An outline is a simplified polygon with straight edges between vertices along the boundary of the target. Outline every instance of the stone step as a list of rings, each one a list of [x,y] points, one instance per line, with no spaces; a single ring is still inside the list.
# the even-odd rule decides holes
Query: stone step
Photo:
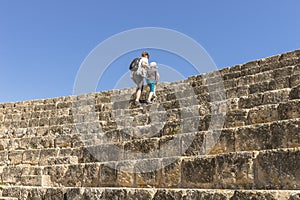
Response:
[[[18,200],[18,198],[14,197],[1,197],[0,195],[0,200]]]
[[[54,200],[63,199],[67,200],[82,199],[114,199],[123,200],[134,199],[157,200],[165,199],[180,200],[184,199],[187,200],[237,200],[250,199],[294,200],[298,200],[300,197],[300,190],[241,190],[235,189],[227,190],[205,189],[207,190],[197,189],[189,189],[151,188],[90,188],[86,187],[82,188],[76,187],[59,188],[55,187],[51,188],[47,187],[0,187],[3,192],[3,196],[8,196],[6,195],[15,196],[10,200],[17,199],[21,200],[32,199],[45,199]],[[9,197],[0,197],[5,199]]]
[[[59,125],[70,124],[73,122],[72,116],[68,115],[59,117],[60,118],[51,117],[47,115],[43,116],[38,116],[38,118],[32,118],[32,114],[31,113],[31,118],[27,120],[23,119],[25,117],[18,117],[11,115],[7,115],[7,117],[11,116],[11,121],[4,122],[4,126],[9,125],[7,124],[13,123],[15,128],[16,127],[22,128],[31,127],[43,127]],[[171,108],[175,106],[175,108],[177,103],[178,105],[177,106],[184,107],[191,105],[196,105],[200,102],[193,100],[193,91],[190,98],[187,102],[186,96],[182,96],[186,98],[181,98],[181,96],[177,97],[176,96],[176,94],[169,94],[169,98],[167,94],[166,97],[168,98],[164,100],[168,100],[172,95],[177,98],[175,102],[172,102],[164,101],[163,97],[160,97],[159,101],[163,103],[162,105],[166,108]],[[248,86],[243,86],[236,88],[226,91],[227,98],[235,98],[240,96],[241,95],[246,96],[244,95],[248,95],[249,91],[248,92],[249,88]],[[111,117],[104,115],[101,111],[101,115],[97,112],[96,111],[94,115],[98,115],[99,119],[104,118],[102,119],[106,119],[106,117]],[[200,95],[201,94],[198,98],[202,100],[205,98],[207,99],[205,100],[209,100],[207,96],[209,96],[208,94],[204,95],[201,91]],[[196,90],[194,94],[197,94]],[[114,109],[116,109],[120,106],[118,106]],[[44,113],[42,111],[38,111],[42,113]],[[83,114],[82,115],[86,117],[83,112]],[[185,103],[189,103],[187,104],[185,106]],[[49,112],[50,111],[46,111],[44,112]],[[212,95],[214,94],[210,94],[210,96]],[[225,100],[225,98],[222,99]],[[109,112],[106,113],[109,114]],[[19,114],[14,114],[17,115]]]
[[[23,186],[42,186],[42,187],[46,186],[50,186],[52,185],[51,180],[49,175],[22,175],[20,179],[20,183],[19,184]]]
[[[249,86],[244,86],[236,88],[234,90],[227,92],[227,97],[218,96],[218,93],[214,94],[202,94],[196,97],[183,98],[167,101],[162,102],[153,106],[146,106],[146,108],[131,109],[125,108],[123,110],[118,109],[113,111],[97,112],[91,114],[91,116],[82,114],[82,116],[88,117],[81,120],[87,123],[97,123],[94,121],[103,122],[103,129],[109,130],[109,126],[116,124],[114,118],[123,114],[128,115],[136,115],[140,113],[148,114],[150,108],[156,110],[165,111],[195,107],[199,106],[199,114],[208,114],[212,105],[219,104],[223,101],[227,104],[226,102],[233,102],[237,99],[241,108],[250,108],[254,106],[283,103],[290,99],[300,99],[300,87],[299,85],[292,88],[281,89],[270,91],[261,91],[258,93],[254,92],[253,94],[249,94]],[[51,138],[55,133],[74,132],[74,124],[72,124],[72,120],[73,116],[64,116],[67,118],[60,120],[59,124],[53,123],[42,124],[37,123],[35,128],[33,127],[25,128],[21,128],[22,121],[10,121],[3,123],[5,124],[14,123],[14,128],[9,130],[2,129],[0,132],[0,138],[23,137],[27,137],[31,135],[39,137],[47,135]],[[51,118],[38,118],[37,121],[51,121]],[[16,144],[21,148],[25,148],[29,145],[21,144]],[[50,142],[44,142],[44,145],[54,145]],[[30,142],[31,148],[36,148],[35,144]],[[211,101],[212,96],[216,101],[212,102]]]
[[[52,165],[65,164],[78,164],[78,157],[76,156],[61,156],[59,157],[49,157],[48,160],[48,165]]]
[[[31,149],[25,150],[4,150],[0,151],[1,165],[17,165],[21,164],[36,165],[48,165],[49,157],[54,162],[74,161],[73,156],[77,157],[78,162],[93,162],[94,160],[107,161],[122,160],[129,159],[125,156],[130,152],[136,152],[129,155],[138,155],[143,156],[148,152],[152,152],[151,155],[160,158],[169,156],[163,150],[167,148],[168,152],[171,152],[171,156],[178,155],[184,155],[188,156],[193,155],[212,154],[225,153],[239,151],[246,151],[270,149],[283,148],[299,147],[300,143],[299,133],[300,123],[300,118],[281,120],[267,123],[261,123],[214,130],[210,131],[207,127],[202,127],[207,131],[192,131],[191,123],[187,123],[187,127],[178,123],[170,123],[153,132],[148,130],[155,130],[150,127],[141,127],[145,130],[133,136],[131,132],[121,133],[128,138],[123,138],[120,132],[111,132],[98,140],[92,139],[90,142],[82,141],[83,144],[77,145],[75,143],[66,148]],[[241,119],[237,118],[238,113],[232,113],[232,123],[242,123],[243,115]],[[89,152],[102,152],[100,158],[96,158]],[[201,125],[197,123],[193,126],[197,127]],[[158,136],[155,132],[159,132]]]
[[[101,163],[96,162],[88,164],[70,165],[59,165],[46,167],[44,173],[51,176],[53,186],[59,186],[70,187],[75,186],[88,187],[96,187],[103,186],[115,187],[119,186],[124,187],[145,187],[149,186],[153,187],[192,188],[202,188],[229,189],[233,188],[246,189],[300,189],[300,181],[298,176],[299,172],[300,148],[292,148],[290,149],[283,149],[263,151],[241,152],[223,154],[186,157],[174,157],[158,159],[152,158],[146,158],[139,160],[131,160],[115,162]],[[82,179],[82,174],[86,175]]]
[[[282,68],[289,66],[294,66],[298,64],[299,62],[299,58],[300,56],[293,52],[289,52],[288,54],[284,54],[273,56],[259,60],[251,61],[242,65],[237,65],[232,67],[221,69],[220,72],[225,80],[232,78],[236,78],[268,71],[279,70]],[[289,56],[285,56],[288,55],[289,53]]]
[[[2,167],[1,179],[4,183],[12,185],[17,185],[23,181],[22,177],[33,175],[33,179],[40,174],[50,176],[51,186],[60,187],[149,187],[194,188],[233,189],[231,188],[246,189],[300,189],[299,169],[300,153],[300,147],[295,148],[285,148],[257,151],[249,151],[228,153],[212,155],[184,156],[177,156],[165,158],[155,158],[148,155],[121,161],[99,162],[95,160],[91,163],[69,164],[62,164],[40,167],[39,171],[34,172],[38,167],[31,169],[27,166],[6,166]]]

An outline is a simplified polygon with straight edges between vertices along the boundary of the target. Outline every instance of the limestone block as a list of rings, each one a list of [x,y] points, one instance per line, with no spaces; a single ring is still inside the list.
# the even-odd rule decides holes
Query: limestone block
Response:
[[[127,142],[124,145],[124,158],[126,159],[133,160],[147,158],[157,158],[159,155],[159,139],[155,138],[151,138],[147,139],[135,140]]]
[[[226,91],[226,97],[229,98],[238,98],[242,96],[248,96],[249,94],[249,86],[247,85],[243,86],[242,86],[234,88],[227,90]],[[221,99],[224,100],[226,99]]]
[[[242,83],[242,79],[243,80],[241,77],[237,79],[227,80],[223,82],[224,81],[217,82],[214,87],[209,86],[209,90],[210,92],[215,91],[222,91],[223,89],[227,89],[226,90],[241,86],[246,85],[244,84],[245,82]]]
[[[61,136],[57,136],[55,139],[55,147],[64,148],[68,147],[72,147],[72,139],[70,135],[59,135]]]
[[[204,154],[218,154],[223,153],[234,152],[235,150],[235,132],[238,130],[236,129],[221,129],[223,130],[218,130],[210,131],[206,132],[205,137],[205,147]],[[200,155],[202,154],[197,154]]]
[[[10,140],[8,139],[0,139],[0,151],[4,150],[8,150],[9,148],[9,144]]]
[[[8,164],[8,151],[2,151],[4,150],[0,151],[0,166],[2,166],[6,164]]]
[[[279,107],[277,112],[277,107],[276,103],[275,105],[270,104],[272,105],[267,105],[256,107],[250,110],[248,114],[248,123],[250,124],[265,123],[275,121],[279,119],[280,108],[279,110]]]
[[[65,193],[63,198],[65,199],[72,200],[79,200],[83,199],[82,193],[80,189],[81,188],[72,188],[68,190],[67,189],[66,193]]]
[[[63,189],[50,188],[46,188],[48,189],[45,189],[44,196],[43,194],[42,197],[42,198],[39,197],[41,197],[41,196],[39,196],[37,197],[39,198],[42,199],[43,198],[46,200],[55,200],[64,199],[64,193]]]
[[[162,170],[161,178],[159,187],[170,188],[176,188],[180,187],[181,183],[181,159],[179,158],[174,157],[172,158],[164,158],[162,161],[162,166],[161,170]]]
[[[241,72],[239,71],[235,72],[231,72],[227,74],[225,74],[221,77],[225,80],[228,80],[240,77],[241,76],[242,76]]]
[[[134,167],[136,162],[134,161],[122,161],[118,162],[116,167],[117,171],[117,185],[120,187],[133,187],[134,185],[134,175],[135,177],[134,171]]]
[[[159,157],[161,158],[166,157],[178,156],[181,155],[181,150],[182,138],[181,134],[176,134],[178,135],[169,136],[165,136],[159,139],[159,143],[158,156]]]
[[[22,163],[24,164],[37,165],[39,163],[40,155],[40,150],[26,150],[24,151],[23,152],[23,158]]]
[[[241,72],[241,76],[247,76],[256,74],[260,72],[261,71],[259,67],[252,67],[254,68],[242,69]]]
[[[51,182],[50,177],[49,175],[22,175],[21,178],[21,185],[28,186],[51,186]]]
[[[241,152],[243,153],[221,154],[216,157],[216,171],[214,175],[213,174],[214,188],[253,188],[254,184],[253,160],[256,155],[251,152]]]
[[[269,91],[271,92],[266,92],[263,94],[263,98],[262,103],[263,105],[268,104],[275,104],[288,101],[289,99],[289,95],[291,90],[289,89],[279,89],[281,90]]]
[[[255,175],[254,177],[255,181],[255,188],[276,189],[295,189],[300,190],[300,179],[299,175],[300,171],[300,152],[298,147],[294,149],[279,150],[271,151],[261,152],[254,161]]]
[[[265,81],[267,82],[262,82],[256,83],[252,85],[249,86],[249,94],[260,93],[260,92],[264,92],[269,90],[269,81]]]
[[[263,94],[261,93],[253,93],[255,94],[251,94],[248,96],[243,97],[239,98],[239,102],[238,103],[239,109],[252,108],[256,106],[262,105],[263,99]]]
[[[235,150],[238,151],[248,151],[268,149],[281,147],[281,145],[283,145],[285,141],[282,140],[281,136],[271,133],[269,124],[261,124],[259,125],[253,125],[246,127],[238,128],[235,135]]]
[[[49,119],[47,118],[40,118],[38,124],[38,126],[42,126],[41,127],[45,126],[49,126]]]
[[[272,123],[270,126],[271,136],[270,134],[270,139],[269,139],[271,143],[273,148],[278,148],[283,147],[288,148],[299,147],[300,145],[300,120],[298,119],[293,119],[293,120],[277,122]]]
[[[291,87],[290,86],[290,77],[281,77],[283,78],[278,78],[270,81],[269,84],[269,90],[277,90],[287,88]]]
[[[48,165],[48,158],[51,157],[57,156],[59,150],[57,149],[41,149],[40,151],[40,155],[39,164],[40,166],[44,166]]]
[[[21,177],[22,173],[22,168],[17,166],[6,166],[2,168],[1,179],[4,184],[10,184],[14,185],[20,182]]]
[[[254,77],[256,76],[254,75],[246,75],[248,76],[243,76],[237,79],[238,80],[234,80],[232,81],[236,84],[230,86],[230,87],[234,87],[247,85],[251,85],[255,83]],[[225,88],[229,88],[226,83],[226,81],[224,84]]]
[[[226,114],[224,125],[224,127],[228,128],[229,127],[233,127],[242,126],[246,124],[247,124],[247,117],[248,111],[246,110],[235,110],[231,111],[228,111]]]
[[[199,155],[203,155],[205,152],[205,138],[206,132],[197,132],[193,133],[189,133],[183,134],[181,136],[181,145],[182,155],[187,156]],[[179,155],[181,154],[176,154]],[[178,148],[177,146],[176,148]]]
[[[19,151],[15,150],[17,151],[9,151],[8,154],[9,163],[13,165],[17,165],[22,163],[23,157],[23,151]]]
[[[299,64],[299,62],[300,58],[298,57],[291,57],[289,58],[280,60],[281,67],[282,66],[292,66],[298,64]]]
[[[117,186],[117,172],[116,163],[111,162],[111,163],[100,164],[99,169],[99,182],[100,186],[111,187]]]
[[[293,100],[284,103],[280,103],[278,107],[278,109],[279,119],[284,120],[284,119],[288,119],[299,118],[300,116],[300,100]]]
[[[288,191],[286,195],[283,194],[283,195],[278,194],[277,192],[264,190],[258,191],[254,191],[248,190],[250,191],[241,190],[243,191],[235,191],[233,197],[232,195],[232,199],[251,199],[255,198],[256,199],[260,199],[281,200],[290,200],[290,193],[289,195]]]
[[[69,156],[67,157],[48,157],[48,165],[64,164],[78,164],[78,157],[76,156]]]
[[[96,187],[100,186],[99,181],[99,175],[100,165],[97,163],[90,163],[92,164],[87,164],[83,165],[83,171],[81,173],[81,180],[78,180],[82,182],[82,187]]]
[[[160,160],[156,159],[147,159],[143,160],[137,160],[135,164],[134,170],[135,174],[135,185],[137,185],[139,187],[159,187],[159,182],[161,178],[161,165]]]
[[[299,85],[293,88],[292,89],[289,96],[290,99],[300,99],[300,83]]]
[[[187,188],[212,188],[213,184],[214,176],[216,173],[216,158],[212,156],[206,156],[202,157],[193,157],[185,158],[182,160],[181,169],[181,183],[182,187]]]

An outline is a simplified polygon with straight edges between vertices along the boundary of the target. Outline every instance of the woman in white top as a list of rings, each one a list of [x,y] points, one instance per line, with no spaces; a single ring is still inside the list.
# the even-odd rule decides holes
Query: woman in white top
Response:
[[[150,69],[148,62],[149,57],[150,57],[148,52],[142,52],[141,57],[142,57],[140,61],[139,66],[137,71],[133,71],[131,72],[131,76],[132,80],[136,83],[137,87],[136,92],[136,96],[135,103],[136,105],[140,105],[140,102],[139,102],[141,95],[141,91],[142,93],[144,83],[144,79],[146,76],[147,70],[145,69]]]

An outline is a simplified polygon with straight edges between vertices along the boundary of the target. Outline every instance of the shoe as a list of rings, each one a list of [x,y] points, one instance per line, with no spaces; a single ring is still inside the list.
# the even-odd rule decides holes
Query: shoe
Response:
[[[135,103],[135,106],[140,106],[142,104],[138,101],[135,101],[134,105]]]
[[[148,100],[145,102],[148,104],[152,104],[152,101]]]

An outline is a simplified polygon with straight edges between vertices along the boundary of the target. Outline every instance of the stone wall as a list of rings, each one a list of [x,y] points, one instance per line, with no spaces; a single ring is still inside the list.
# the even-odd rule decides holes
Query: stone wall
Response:
[[[0,196],[23,199],[143,199],[296,199],[300,199],[300,51],[298,50],[204,74],[197,75],[181,81],[170,83],[159,83],[157,90],[158,97],[152,105],[133,106],[132,101],[134,97],[135,88],[130,88],[65,97],[0,104]],[[142,98],[146,98],[148,91],[148,87],[143,91]]]

